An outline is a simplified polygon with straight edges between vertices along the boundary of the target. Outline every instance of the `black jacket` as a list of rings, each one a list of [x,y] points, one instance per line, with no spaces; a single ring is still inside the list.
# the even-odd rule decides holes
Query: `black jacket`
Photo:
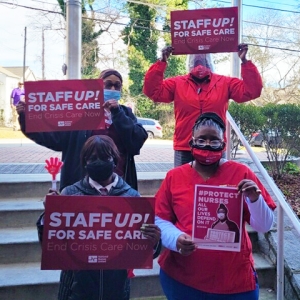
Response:
[[[84,176],[80,167],[80,153],[83,145],[88,138],[93,135],[92,131],[74,131],[50,132],[26,133],[25,115],[23,112],[19,117],[19,121],[22,131],[27,137],[35,142],[52,150],[62,152],[62,160],[64,164],[61,171],[60,186],[60,190],[67,186],[71,185],[79,180]],[[123,178],[130,186],[137,190],[137,177],[134,159],[134,155],[138,155],[142,146],[148,137],[147,133],[141,124],[137,123],[137,120],[130,108],[120,105],[120,109],[112,112],[112,124],[108,130],[108,134],[114,141],[125,162]]]

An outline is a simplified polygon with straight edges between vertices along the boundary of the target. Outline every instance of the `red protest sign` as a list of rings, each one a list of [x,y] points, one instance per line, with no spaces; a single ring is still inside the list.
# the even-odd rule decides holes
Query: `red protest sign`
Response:
[[[26,128],[26,132],[70,131],[77,130],[93,130],[105,128],[105,122],[103,104],[103,83],[102,79],[90,79],[88,80],[55,80],[47,81],[25,82],[25,93],[26,109],[25,114]]]
[[[115,197],[93,196],[55,196],[51,195],[46,197],[41,269],[46,270],[73,270],[106,269],[144,269],[153,267],[153,247],[150,240],[145,238],[141,233],[140,228],[143,223],[154,223],[154,197]]]
[[[171,12],[171,31],[172,45],[174,48],[173,54],[190,54],[207,53],[230,52],[236,52],[238,44],[238,7],[230,7],[228,8],[219,8],[194,10],[174,11]]]
[[[196,185],[195,190],[193,220],[193,231],[192,236],[198,248],[215,250],[232,251],[239,252],[241,246],[242,224],[242,215],[243,205],[242,196],[237,192],[237,188],[233,187],[207,186],[208,185]]]

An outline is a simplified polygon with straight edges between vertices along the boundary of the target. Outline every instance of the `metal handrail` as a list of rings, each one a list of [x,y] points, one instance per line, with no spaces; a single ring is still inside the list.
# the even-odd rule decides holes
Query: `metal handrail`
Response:
[[[285,213],[291,221],[294,227],[300,236],[300,223],[298,218],[294,212],[291,208],[287,203],[284,196],[273,180],[271,178],[259,160],[254,153],[249,144],[233,119],[229,112],[226,113],[227,120],[237,135],[255,164],[271,189],[275,195],[278,201],[279,206],[277,208],[278,213],[277,224],[278,243],[277,256],[277,300],[284,300],[284,285],[283,287],[284,279],[284,252],[283,248],[284,244],[284,228],[283,213]],[[231,132],[228,129],[227,132]]]

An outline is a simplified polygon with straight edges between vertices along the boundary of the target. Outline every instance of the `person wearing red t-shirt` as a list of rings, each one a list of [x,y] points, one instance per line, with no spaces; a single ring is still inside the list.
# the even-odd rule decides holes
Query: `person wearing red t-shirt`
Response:
[[[156,195],[156,203],[155,208],[156,216],[155,223],[160,227],[163,246],[167,249],[159,256],[160,274],[160,281],[168,300],[197,300],[201,299],[228,300],[258,300],[259,288],[252,255],[252,247],[250,239],[245,227],[246,223],[250,224],[253,229],[259,232],[267,232],[272,226],[274,217],[272,212],[276,207],[275,203],[254,173],[244,164],[222,158],[222,152],[225,146],[223,135],[225,128],[224,123],[220,117],[213,113],[205,113],[200,116],[193,127],[190,145],[194,160],[191,162],[175,168],[169,171]],[[198,249],[192,238],[194,199],[195,185],[203,185],[236,187],[238,193],[242,195],[243,204],[241,234],[241,248],[240,252],[203,249]]]
[[[243,43],[238,45],[238,55],[241,60],[241,75],[242,79],[216,74],[211,69],[211,65],[206,56],[196,55],[200,57],[194,60],[193,69],[186,75],[171,77],[164,80],[164,73],[167,66],[167,60],[173,50],[172,46],[165,47],[162,51],[162,58],[152,65],[146,73],[144,80],[143,93],[148,97],[155,102],[169,103],[174,102],[175,127],[173,141],[173,147],[175,151],[174,161],[174,165],[178,166],[191,161],[193,158],[190,152],[188,143],[191,137],[191,129],[195,121],[200,114],[207,112],[214,112],[220,116],[224,123],[226,123],[226,110],[227,112],[230,98],[238,103],[246,102],[259,97],[263,87],[261,77],[256,67],[251,61],[246,59],[246,55],[248,50],[248,45]]]

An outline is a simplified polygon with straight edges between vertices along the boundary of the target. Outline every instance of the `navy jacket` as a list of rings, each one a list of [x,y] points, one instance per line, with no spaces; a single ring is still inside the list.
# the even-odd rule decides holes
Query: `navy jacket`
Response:
[[[127,276],[127,270],[83,270],[79,271],[61,271],[58,300],[96,300],[101,299],[106,300],[129,299],[129,292]],[[99,193],[96,189],[91,187],[86,178],[62,190],[62,195],[99,195]],[[117,185],[110,190],[108,196],[130,196],[137,197],[141,195],[138,192],[132,188],[120,177],[119,178]]]
[[[130,289],[129,280],[127,277],[127,270],[82,270],[78,271],[61,271],[60,282],[58,297],[58,300],[96,300],[100,299],[111,300],[128,300],[130,296]],[[96,189],[90,186],[86,177],[70,186],[68,186],[62,190],[61,195],[92,195],[99,196],[100,194]],[[113,196],[136,197],[141,196],[138,192],[132,188],[120,177],[119,177],[117,185],[110,189],[108,196]],[[43,229],[44,222],[41,222],[45,213],[43,213],[36,222],[40,242],[42,243]],[[153,253],[153,258],[157,257],[161,250],[161,240],[154,248]]]

